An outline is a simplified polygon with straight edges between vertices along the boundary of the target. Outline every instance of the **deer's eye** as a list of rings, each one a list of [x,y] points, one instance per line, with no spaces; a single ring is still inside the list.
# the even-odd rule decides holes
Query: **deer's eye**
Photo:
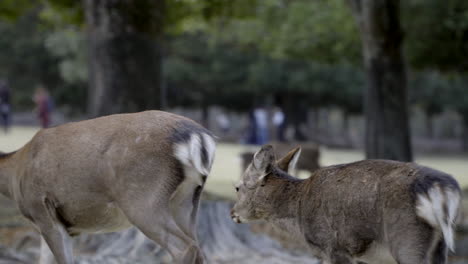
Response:
[[[236,192],[240,191],[239,190],[239,187],[235,187]]]

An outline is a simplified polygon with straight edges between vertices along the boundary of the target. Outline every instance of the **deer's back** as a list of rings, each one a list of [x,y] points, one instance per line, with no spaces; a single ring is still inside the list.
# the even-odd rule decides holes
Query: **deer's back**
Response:
[[[128,201],[132,199],[141,199],[143,203],[147,197],[141,197],[142,193],[151,193],[161,196],[174,190],[183,180],[184,175],[175,172],[180,171],[180,164],[173,156],[173,145],[184,138],[191,131],[207,131],[193,121],[173,114],[157,111],[149,111],[140,113],[115,115],[68,124],[40,131],[20,152],[26,166],[19,173],[18,195],[23,203],[33,202],[38,196],[50,196],[62,212],[64,221],[72,225],[80,225],[84,228],[98,226],[98,230],[109,231],[128,225],[117,205],[119,201]]]
[[[419,221],[414,210],[414,194],[411,189],[413,184],[418,177],[422,177],[422,172],[425,168],[414,164],[382,160],[367,160],[353,163],[323,168],[312,174],[305,184],[305,189],[300,208],[301,212],[301,221],[307,241],[312,244],[316,243],[319,248],[323,249],[335,243],[348,250],[351,254],[358,255],[364,253],[373,242],[383,242],[387,229],[403,223],[412,224]]]

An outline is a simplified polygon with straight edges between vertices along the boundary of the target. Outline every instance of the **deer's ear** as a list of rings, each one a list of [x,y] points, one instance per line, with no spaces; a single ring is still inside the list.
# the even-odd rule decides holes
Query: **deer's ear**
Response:
[[[284,157],[277,161],[277,166],[282,170],[288,173],[290,173],[296,166],[298,160],[301,153],[301,149],[300,147],[296,147],[296,148],[292,150],[284,156]]]
[[[270,171],[268,171],[274,163],[275,159],[275,156],[273,148],[271,145],[264,145],[260,150],[255,153],[252,162],[253,167],[258,171],[262,173],[266,173]]]

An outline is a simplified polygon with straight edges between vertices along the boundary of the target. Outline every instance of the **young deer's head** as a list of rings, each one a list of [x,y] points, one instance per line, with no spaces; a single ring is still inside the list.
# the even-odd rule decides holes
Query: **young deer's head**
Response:
[[[281,159],[276,161],[274,151],[272,145],[265,145],[255,154],[250,164],[245,171],[241,180],[235,187],[238,199],[231,211],[231,216],[234,222],[239,223],[263,219],[268,219],[277,209],[272,201],[281,194],[279,193],[281,181],[273,180],[285,177],[286,173],[294,169],[301,151],[299,147],[294,149]]]

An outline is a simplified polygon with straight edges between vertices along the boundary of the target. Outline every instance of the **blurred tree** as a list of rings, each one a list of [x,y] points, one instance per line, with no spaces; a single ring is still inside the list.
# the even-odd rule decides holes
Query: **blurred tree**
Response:
[[[459,74],[450,76],[451,82],[451,93],[448,94],[448,104],[450,108],[456,111],[461,114],[462,120],[462,147],[463,151],[468,152],[468,88],[467,90],[468,82],[468,77],[465,75],[457,75]]]
[[[47,36],[46,32],[39,30],[37,10],[30,10],[14,20],[6,20],[0,19],[0,78],[7,78],[12,89],[12,103],[16,110],[32,109],[34,104],[32,100],[32,96],[35,88],[39,85],[43,85],[52,92],[54,97],[61,88],[69,88],[60,78],[60,73],[57,66],[58,60],[50,54],[44,45],[44,40]]]
[[[402,21],[406,30],[412,34],[407,34],[405,44],[406,49],[410,63],[415,67],[421,69],[431,68],[446,71],[466,72],[468,69],[468,61],[465,59],[468,55],[468,2],[463,0],[449,0],[445,1],[431,0],[426,1],[414,0],[402,1]]]
[[[364,62],[367,74],[367,87],[365,95],[366,139],[366,158],[378,158],[407,161],[412,161],[412,154],[408,120],[406,67],[404,61],[402,51],[403,34],[400,24],[400,1],[396,0],[349,0],[352,9],[360,29]]]
[[[451,0],[443,1],[431,0],[427,1],[412,0],[403,2],[403,19],[405,28],[412,33],[407,35],[406,48],[409,60],[413,66],[419,69],[426,69],[442,71],[444,74],[452,76],[456,81],[451,82],[449,87],[443,92],[438,92],[434,99],[427,98],[428,102],[437,101],[446,94],[450,99],[444,102],[445,106],[453,109],[459,113],[465,121],[464,126],[463,146],[468,152],[468,128],[466,128],[466,121],[468,118],[466,108],[467,103],[466,98],[468,87],[465,76],[468,70],[468,62],[466,58],[468,55],[468,2],[463,0]],[[431,91],[431,87],[425,87],[427,92]],[[435,108],[439,108],[440,103],[436,103]],[[430,103],[427,107],[434,108]]]
[[[197,107],[202,109],[203,113],[203,122],[207,124],[208,116],[208,107],[214,105],[220,105],[227,109],[237,111],[245,111],[250,108],[254,99],[255,91],[248,89],[247,82],[248,65],[252,64],[252,59],[256,56],[247,50],[240,50],[237,46],[232,46],[227,43],[222,44],[218,42],[209,44],[208,35],[201,33],[187,33],[170,39],[164,65],[164,73],[167,83],[170,101],[168,100],[169,106],[174,106]]]
[[[434,116],[441,113],[447,105],[447,94],[451,93],[448,82],[444,79],[438,71],[424,71],[422,72],[414,73],[414,77],[410,79],[409,85],[410,87],[409,92],[410,102],[423,110],[426,116],[426,130],[428,138],[433,138],[434,134],[433,128],[433,122]]]
[[[348,64],[343,64],[334,67],[334,77],[331,81],[335,83],[333,86],[338,88],[333,91],[333,104],[338,107],[343,111],[343,133],[346,140],[351,143],[350,127],[349,120],[350,116],[362,114],[363,110],[363,88],[365,84],[364,76],[363,72],[352,65]]]
[[[165,0],[156,1],[146,0],[137,2],[124,0],[104,0],[100,1],[84,0],[84,6],[88,36],[89,68],[90,75],[89,112],[91,116],[99,116],[124,111],[136,111],[160,107],[159,96],[161,81],[161,54],[165,9]]]

